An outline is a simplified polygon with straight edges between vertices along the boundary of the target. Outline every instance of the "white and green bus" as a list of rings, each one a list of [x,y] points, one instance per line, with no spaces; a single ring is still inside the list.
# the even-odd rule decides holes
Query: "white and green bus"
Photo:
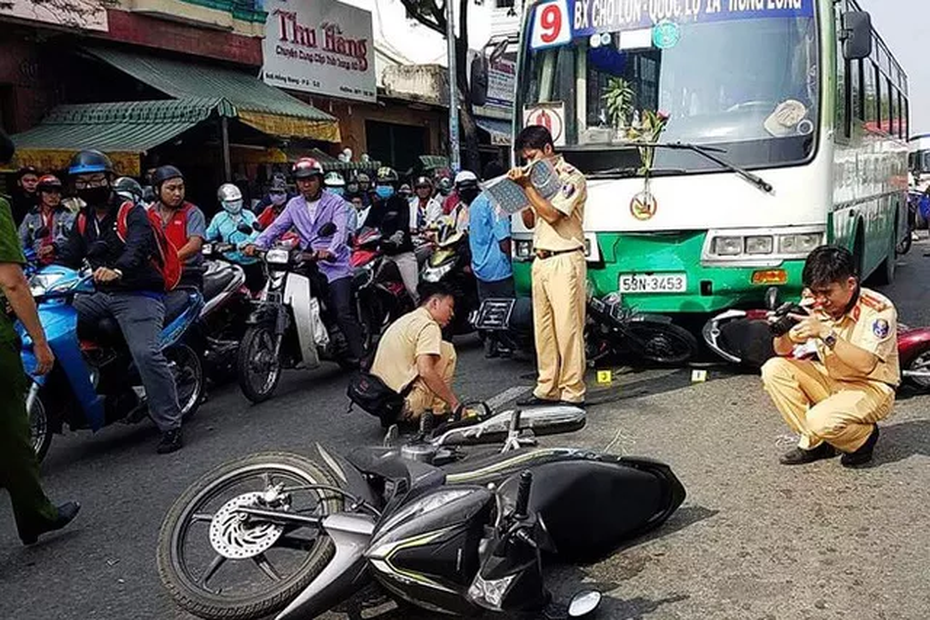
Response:
[[[861,273],[881,282],[894,278],[896,240],[906,229],[908,90],[906,75],[855,0],[539,0],[528,5],[522,25],[514,129],[530,124],[547,124],[565,158],[588,175],[588,197],[585,216],[590,280],[598,294],[620,292],[626,304],[647,312],[706,313],[741,305],[759,305],[768,286],[779,285],[787,296],[799,293],[803,261],[811,249],[827,241],[843,244],[857,255]],[[515,269],[519,290],[528,290],[532,235],[514,219]],[[656,139],[650,167],[637,145]],[[661,134],[649,135],[659,112],[668,120]]]

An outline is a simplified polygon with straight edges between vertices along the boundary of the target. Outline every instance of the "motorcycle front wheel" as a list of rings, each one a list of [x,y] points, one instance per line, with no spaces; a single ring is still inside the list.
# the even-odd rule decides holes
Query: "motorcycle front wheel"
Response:
[[[635,342],[635,353],[647,361],[664,366],[675,366],[684,364],[691,360],[698,352],[698,343],[695,337],[688,331],[678,325],[643,322],[639,323],[634,322],[628,325],[625,329],[631,337],[627,344],[632,346]]]
[[[282,525],[266,518],[242,513],[239,509],[248,508],[319,518],[342,510],[342,499],[331,492],[313,488],[317,485],[333,486],[337,484],[320,466],[302,456],[279,451],[250,455],[227,463],[208,473],[193,484],[175,501],[164,520],[159,534],[156,561],[160,579],[177,604],[190,613],[209,620],[247,620],[266,617],[283,609],[322,572],[334,556],[335,546],[318,525]]]
[[[260,403],[270,398],[274,392],[280,379],[282,369],[280,356],[275,354],[275,344],[276,338],[269,326],[261,325],[248,327],[241,342],[238,353],[238,381],[243,394],[253,403]]]
[[[30,427],[30,439],[38,461],[42,462],[46,455],[50,447],[52,440],[52,432],[45,406],[39,394],[36,394],[31,403],[27,400],[27,410]]]
[[[203,399],[204,383],[203,367],[200,358],[191,347],[182,344],[165,351],[175,379],[179,406],[181,410],[182,420],[187,420],[195,414]]]
[[[930,370],[930,347],[922,352],[918,353],[905,369],[906,372],[920,373],[924,373]],[[926,391],[930,390],[930,377],[920,376],[922,375],[912,376],[905,375],[905,379],[914,386],[922,390]]]

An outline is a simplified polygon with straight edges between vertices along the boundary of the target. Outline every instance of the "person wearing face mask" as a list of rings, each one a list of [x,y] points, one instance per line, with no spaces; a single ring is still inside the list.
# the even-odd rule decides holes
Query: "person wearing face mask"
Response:
[[[261,228],[266,229],[280,215],[287,203],[293,196],[288,193],[287,186],[287,180],[283,175],[277,174],[273,177],[268,193],[259,204],[259,210],[258,221]]]
[[[61,204],[62,184],[58,178],[52,175],[45,175],[39,179],[37,190],[40,204],[25,217],[19,228],[19,236],[23,247],[31,247],[42,265],[54,262],[56,244],[64,243],[76,217]],[[44,230],[46,234],[41,237],[37,233]]]
[[[342,197],[344,197],[346,184],[344,179],[341,174],[335,171],[331,171],[324,177],[324,184],[326,191],[335,195]]]
[[[382,248],[386,256],[396,264],[407,291],[414,303],[418,303],[419,297],[417,290],[419,281],[419,269],[414,250],[411,234],[415,229],[416,222],[411,220],[410,204],[396,193],[399,182],[399,177],[396,171],[389,167],[383,167],[378,170],[375,190],[378,200],[367,220],[367,225],[379,228],[383,236]]]
[[[153,176],[153,185],[157,200],[150,208],[157,218],[167,239],[178,251],[178,257],[183,264],[180,286],[192,286],[202,290],[203,280],[203,256],[201,251],[206,232],[206,221],[203,212],[196,206],[185,200],[186,191],[184,176],[178,168],[170,165],[158,167]],[[169,296],[177,299],[179,303],[184,303],[187,294],[183,291],[178,291]]]
[[[258,218],[249,210],[244,208],[244,200],[240,189],[235,184],[227,183],[219,187],[217,194],[222,210],[213,217],[206,231],[205,241],[210,242],[218,241],[241,248],[258,238],[258,231],[254,230],[248,233],[238,229],[243,224],[253,228]],[[241,266],[246,274],[246,286],[254,293],[262,289],[265,278],[259,259],[247,256],[238,249],[225,253],[225,257]]]
[[[59,249],[57,262],[79,269],[86,259],[90,264],[97,289],[93,295],[76,295],[73,305],[78,314],[79,324],[96,325],[105,318],[112,318],[119,326],[144,385],[150,414],[163,435],[156,452],[165,454],[182,448],[181,413],[178,403],[175,380],[166,358],[161,350],[160,339],[165,317],[165,280],[150,259],[160,253],[149,216],[143,206],[135,205],[127,210],[125,236],[119,233],[117,218],[121,205],[126,202],[113,191],[113,167],[108,157],[98,151],[86,150],[78,153],[71,160],[69,174],[78,197],[87,205],[77,217],[65,244]]]
[[[442,205],[437,199],[433,197],[433,187],[429,178],[424,176],[417,178],[414,184],[415,195],[409,199],[410,205],[410,216],[411,222],[415,222],[415,226],[417,230],[423,230],[438,220],[442,215]]]
[[[327,280],[331,305],[349,350],[348,364],[358,364],[364,354],[361,331],[352,302],[352,269],[350,265],[350,252],[347,243],[349,232],[347,224],[348,208],[342,197],[323,191],[324,169],[316,159],[303,158],[294,163],[293,172],[301,195],[291,200],[280,216],[250,244],[244,248],[245,255],[253,256],[257,248],[266,249],[293,227],[299,236],[302,250],[315,253],[318,269]],[[336,230],[332,235],[321,237],[320,232],[327,223],[334,223]]]
[[[519,406],[532,406],[560,401],[575,405],[583,405],[586,391],[584,376],[586,368],[584,334],[586,303],[586,261],[584,253],[583,219],[587,193],[585,176],[555,152],[551,134],[545,127],[534,125],[523,129],[514,142],[515,150],[530,162],[546,160],[553,164],[562,188],[549,199],[543,197],[532,184],[527,169],[519,167],[509,170],[508,177],[523,188],[528,200],[527,208],[522,211],[523,224],[534,231],[534,248],[536,255],[532,268],[532,294],[538,377],[533,397],[520,402]]]
[[[477,176],[471,171],[463,170],[456,175],[455,182],[455,189],[459,198],[459,202],[450,214],[454,219],[456,226],[456,230],[460,232],[467,232],[469,224],[469,207],[481,192]]]

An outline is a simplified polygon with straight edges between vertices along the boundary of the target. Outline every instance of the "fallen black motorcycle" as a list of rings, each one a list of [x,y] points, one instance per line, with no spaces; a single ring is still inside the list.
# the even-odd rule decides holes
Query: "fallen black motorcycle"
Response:
[[[602,298],[588,297],[585,329],[586,357],[589,365],[607,357],[629,357],[664,366],[683,365],[698,353],[698,343],[694,336],[685,329],[673,323],[669,316],[640,313],[632,309],[623,307],[619,295],[610,294]],[[477,330],[493,332],[506,349],[530,353],[534,351],[532,298],[527,297],[512,299],[486,299],[470,319]]]
[[[160,578],[178,605],[197,616],[210,619],[251,619],[277,614],[278,620],[308,619],[320,615],[374,581],[394,597],[438,614],[469,615],[480,611],[529,612],[551,618],[581,617],[596,608],[600,593],[584,592],[567,607],[554,603],[543,582],[543,558],[584,564],[609,556],[630,539],[661,525],[683,502],[686,492],[668,466],[648,459],[619,457],[573,448],[526,448],[528,428],[566,429],[583,425],[583,409],[561,407],[458,420],[425,431],[401,446],[359,449],[344,458],[316,444],[312,458],[279,452],[257,454],[233,460],[202,477],[181,495],[166,516],[159,537],[157,561]],[[506,436],[503,453],[464,458],[456,446],[498,440]]]

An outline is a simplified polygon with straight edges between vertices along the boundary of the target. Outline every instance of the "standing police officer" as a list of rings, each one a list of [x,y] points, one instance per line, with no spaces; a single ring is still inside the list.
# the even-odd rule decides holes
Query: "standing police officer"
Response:
[[[50,503],[39,482],[37,460],[30,438],[30,427],[24,399],[28,382],[21,362],[19,341],[10,319],[15,315],[21,321],[33,342],[33,349],[37,362],[36,373],[46,374],[53,368],[54,356],[46,340],[28,284],[20,267],[25,261],[17,235],[10,207],[6,200],[0,198],[0,303],[0,376],[4,376],[6,388],[0,402],[0,485],[8,490],[12,501],[15,519],[20,538],[24,544],[34,544],[41,534],[62,528],[76,516],[80,507],[75,501],[57,507]],[[0,130],[0,161],[4,161],[13,154],[6,135]]]
[[[549,130],[541,126],[530,126],[523,129],[515,141],[515,147],[529,163],[544,159],[551,161],[559,177],[561,188],[551,199],[544,198],[531,183],[528,172],[522,168],[514,168],[508,173],[509,178],[524,188],[530,207],[521,213],[526,228],[535,228],[534,245],[536,256],[532,269],[532,291],[538,374],[538,382],[532,398],[519,402],[521,406],[540,405],[559,401],[583,406],[585,395],[584,375],[586,366],[584,336],[586,297],[586,265],[584,251],[583,221],[586,198],[586,182],[583,174],[554,152],[554,144]]]

